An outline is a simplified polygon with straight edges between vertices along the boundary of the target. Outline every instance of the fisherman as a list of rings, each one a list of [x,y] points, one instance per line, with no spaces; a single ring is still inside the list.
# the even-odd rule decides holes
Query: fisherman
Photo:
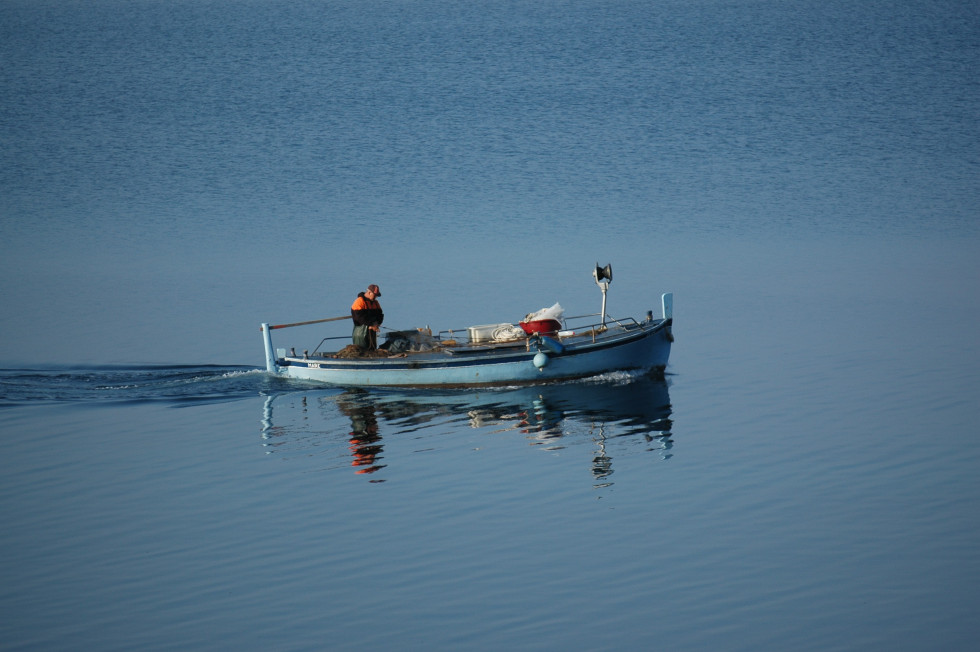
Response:
[[[374,284],[370,284],[366,291],[359,293],[351,307],[351,313],[354,324],[352,336],[353,344],[362,349],[373,351],[377,349],[377,334],[383,321],[384,317],[380,304],[377,300],[381,295],[379,287]]]

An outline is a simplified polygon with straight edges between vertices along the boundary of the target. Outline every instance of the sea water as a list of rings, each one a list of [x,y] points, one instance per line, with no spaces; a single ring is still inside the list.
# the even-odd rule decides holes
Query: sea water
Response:
[[[975,2],[550,1],[450,2],[8,0],[0,4],[0,510],[0,647],[7,649],[969,649],[979,642],[980,500],[980,299],[980,9]],[[380,284],[386,327],[444,329],[510,321],[559,301],[569,314],[597,313],[602,297],[590,274],[596,263],[614,267],[607,311],[639,318],[673,291],[676,343],[664,378],[622,373],[558,385],[451,392],[356,390],[290,382],[264,374],[260,325],[343,316],[359,290]],[[349,323],[276,330],[275,346],[313,350],[325,337],[347,338]]]

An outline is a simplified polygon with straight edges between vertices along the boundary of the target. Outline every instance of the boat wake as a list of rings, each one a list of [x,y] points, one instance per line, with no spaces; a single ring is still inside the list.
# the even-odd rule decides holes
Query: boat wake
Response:
[[[22,405],[62,403],[141,403],[162,402],[177,406],[234,400],[252,397],[268,391],[277,391],[282,383],[277,382],[262,369],[242,366],[201,366],[183,365],[161,366],[105,366],[11,369],[0,369],[0,408]]]

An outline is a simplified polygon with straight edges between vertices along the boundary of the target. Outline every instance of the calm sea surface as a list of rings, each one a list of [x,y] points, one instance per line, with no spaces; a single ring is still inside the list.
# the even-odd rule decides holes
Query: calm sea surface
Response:
[[[980,646],[980,100],[980,6],[975,1],[703,0],[545,1],[1,0],[0,5],[0,590],[0,648],[5,650],[322,649],[761,650],[966,650]],[[598,312],[602,299],[590,272],[596,262],[614,266],[608,309],[616,317],[658,311],[661,292],[675,293],[675,345],[665,379],[619,373],[561,385],[452,392],[355,391],[282,381],[265,375],[259,325],[343,316],[357,292],[377,282],[391,328],[454,328],[513,320],[559,301],[570,315]],[[349,334],[342,323],[277,331],[276,346],[314,349],[322,338]]]

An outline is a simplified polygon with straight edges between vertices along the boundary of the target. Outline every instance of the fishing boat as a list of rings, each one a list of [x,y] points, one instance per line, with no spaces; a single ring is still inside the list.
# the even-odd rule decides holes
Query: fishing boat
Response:
[[[350,345],[339,351],[319,351],[331,338],[324,338],[311,354],[308,349],[297,355],[295,347],[273,349],[271,330],[345,319],[350,317],[339,317],[279,325],[262,324],[267,372],[278,376],[349,387],[467,387],[523,385],[582,378],[617,371],[642,370],[662,374],[667,364],[672,341],[672,293],[661,295],[661,317],[655,318],[651,309],[643,318],[610,318],[606,312],[607,291],[612,280],[612,266],[596,267],[592,275],[602,294],[601,313],[565,318],[559,304],[526,316],[521,322],[473,326],[434,332],[426,328],[407,331],[390,331],[381,351],[350,354]]]

